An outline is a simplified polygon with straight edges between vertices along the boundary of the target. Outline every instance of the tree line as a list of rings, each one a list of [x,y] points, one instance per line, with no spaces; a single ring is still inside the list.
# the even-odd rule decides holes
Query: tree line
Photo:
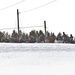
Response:
[[[53,32],[49,32],[47,31],[45,35],[44,32],[41,30],[38,31],[34,30],[30,31],[29,33],[25,33],[20,30],[18,34],[14,29],[13,31],[10,35],[9,33],[4,31],[5,32],[1,32],[0,30],[0,42],[4,42],[17,43],[56,43],[54,42],[60,43],[58,42],[63,43],[75,43],[75,39],[71,33],[70,36],[68,35],[64,32],[63,33],[59,32],[56,36]]]

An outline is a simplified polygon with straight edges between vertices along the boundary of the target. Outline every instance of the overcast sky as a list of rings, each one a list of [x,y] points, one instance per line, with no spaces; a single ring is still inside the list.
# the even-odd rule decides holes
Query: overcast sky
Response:
[[[38,26],[43,25],[44,25],[44,20],[46,20],[47,24],[47,30],[51,32],[54,32],[57,36],[57,33],[62,32],[60,33],[65,32],[66,34],[70,34],[68,35],[73,34],[75,37],[75,0],[24,0],[25,1],[21,0],[0,0],[0,29],[7,28],[17,28],[17,14],[16,16],[17,9],[19,9],[20,15],[19,14],[20,18],[20,27]],[[29,31],[34,29],[38,30],[39,29],[44,30],[43,26],[42,27],[36,28],[28,28],[22,29],[22,31],[26,32],[30,32]],[[51,3],[49,4],[40,8],[30,11],[26,12],[28,10],[33,9],[35,8],[46,4],[50,2],[51,2],[53,3]],[[10,32],[13,30],[3,30],[6,31]],[[7,8],[8,6],[12,6],[8,8]],[[53,2],[51,1],[55,1]],[[20,2],[22,3],[19,3]]]

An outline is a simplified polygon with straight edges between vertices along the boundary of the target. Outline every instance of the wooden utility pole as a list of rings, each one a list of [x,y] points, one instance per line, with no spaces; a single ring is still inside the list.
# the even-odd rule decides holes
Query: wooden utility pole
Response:
[[[44,25],[45,35],[46,38],[46,21],[44,21]]]
[[[46,35],[46,21],[44,21],[44,25],[45,35],[44,41],[45,43]]]
[[[18,31],[18,35],[19,33],[19,10],[17,8],[17,21]]]

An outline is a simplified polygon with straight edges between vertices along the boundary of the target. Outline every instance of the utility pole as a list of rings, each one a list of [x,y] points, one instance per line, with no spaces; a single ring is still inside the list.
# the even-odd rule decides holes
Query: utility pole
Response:
[[[18,35],[19,33],[19,10],[17,8],[17,21],[18,31]]]
[[[46,35],[46,21],[44,21],[44,25],[45,35],[44,41],[45,43]]]
[[[44,21],[44,25],[45,35],[46,38],[46,21]]]

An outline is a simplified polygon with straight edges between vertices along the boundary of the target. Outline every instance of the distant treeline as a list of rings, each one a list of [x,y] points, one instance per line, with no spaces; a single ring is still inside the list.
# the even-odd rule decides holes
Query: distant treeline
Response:
[[[36,31],[37,30],[33,30],[27,34],[23,32],[20,30],[18,34],[14,29],[13,31],[10,35],[8,32],[1,32],[0,30],[0,42],[4,42],[15,43],[75,43],[75,39],[71,33],[70,36],[65,33],[66,32],[60,33],[59,31],[58,35],[55,35],[55,34],[51,32],[51,33],[47,31],[45,34],[44,34],[42,30]]]

